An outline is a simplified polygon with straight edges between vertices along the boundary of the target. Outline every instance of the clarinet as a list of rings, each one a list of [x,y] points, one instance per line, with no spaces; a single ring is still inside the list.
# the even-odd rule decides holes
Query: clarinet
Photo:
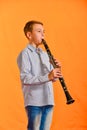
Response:
[[[59,78],[59,80],[64,91],[65,96],[67,101],[66,104],[70,104],[74,102],[75,101],[71,96],[69,93],[69,92],[66,85],[63,77],[61,78]],[[42,42],[46,50],[50,60],[54,68],[57,68],[58,67],[55,62],[52,54],[51,53],[51,52],[45,40],[43,39],[42,38]]]

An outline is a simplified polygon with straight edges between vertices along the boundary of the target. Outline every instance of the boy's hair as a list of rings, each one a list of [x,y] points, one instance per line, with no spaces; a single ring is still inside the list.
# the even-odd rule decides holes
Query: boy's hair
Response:
[[[32,32],[33,28],[34,23],[35,24],[39,24],[43,25],[43,23],[39,21],[31,20],[33,21],[29,21],[25,24],[24,29],[24,34],[26,35],[28,31],[31,32]]]

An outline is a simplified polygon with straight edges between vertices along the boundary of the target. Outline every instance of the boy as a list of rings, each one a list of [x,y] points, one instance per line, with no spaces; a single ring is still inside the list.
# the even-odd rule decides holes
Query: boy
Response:
[[[18,57],[17,61],[20,72],[20,76],[22,84],[22,89],[23,91],[25,108],[27,112],[28,120],[28,124],[27,129],[30,130],[50,130],[51,120],[52,122],[52,117],[54,102],[53,90],[52,83],[55,79],[56,78],[58,78],[62,76],[61,73],[60,66],[59,62],[55,60],[55,62],[59,67],[54,69],[49,61],[49,58],[46,52],[45,52],[40,48],[39,47],[40,44],[42,44],[42,39],[44,39],[44,32],[43,23],[42,23],[38,21],[30,21],[26,23],[24,29],[25,36],[26,36],[29,42],[29,45],[22,51]]]

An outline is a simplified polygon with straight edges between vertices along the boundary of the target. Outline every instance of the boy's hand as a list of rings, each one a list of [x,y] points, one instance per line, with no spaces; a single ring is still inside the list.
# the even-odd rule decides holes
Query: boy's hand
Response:
[[[52,70],[48,75],[49,80],[53,81],[55,80],[53,79],[60,78],[62,77],[61,70],[60,68],[56,68]]]
[[[61,63],[56,59],[54,59],[55,63],[59,69],[60,67],[61,69]]]

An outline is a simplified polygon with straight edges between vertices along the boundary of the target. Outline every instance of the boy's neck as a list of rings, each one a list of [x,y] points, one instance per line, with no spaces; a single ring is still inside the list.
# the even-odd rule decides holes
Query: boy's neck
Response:
[[[32,42],[33,43],[28,43],[31,45],[35,47],[36,48],[38,48],[39,45],[36,45],[36,44]]]

